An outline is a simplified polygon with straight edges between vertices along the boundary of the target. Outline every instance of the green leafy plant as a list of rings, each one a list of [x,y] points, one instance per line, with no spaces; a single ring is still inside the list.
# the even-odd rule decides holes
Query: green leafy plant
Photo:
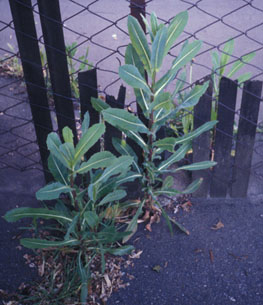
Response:
[[[90,279],[89,266],[96,257],[100,255],[102,274],[105,269],[105,254],[122,255],[129,253],[134,247],[128,245],[122,246],[118,242],[132,233],[128,230],[121,230],[117,220],[125,212],[131,207],[139,205],[133,202],[123,201],[127,194],[122,186],[124,182],[132,181],[141,175],[130,170],[133,160],[132,156],[115,157],[112,153],[105,151],[98,152],[91,156],[89,160],[85,160],[85,154],[100,138],[105,130],[104,124],[100,123],[89,127],[89,116],[87,112],[82,125],[82,136],[76,146],[74,146],[72,130],[67,127],[63,128],[63,144],[57,134],[53,132],[48,135],[47,144],[50,154],[48,162],[49,169],[53,176],[55,181],[40,189],[36,194],[37,200],[56,200],[55,205],[41,208],[19,208],[8,211],[4,217],[7,222],[14,222],[24,218],[32,218],[36,228],[38,219],[43,219],[51,221],[45,228],[50,234],[44,238],[23,238],[19,241],[24,247],[35,249],[43,249],[60,252],[71,256],[70,263],[72,268],[78,271],[76,276],[79,281],[78,290],[81,290],[81,302],[85,304],[88,292],[88,283]]]
[[[76,73],[82,71],[86,69],[91,69],[92,62],[91,64],[88,59],[89,48],[87,48],[85,54],[77,58],[78,62],[80,62],[80,64],[78,64],[73,60],[78,50],[76,41],[71,44],[66,46],[66,51],[68,64],[70,77],[72,93],[75,98],[79,98],[79,93],[77,77]]]
[[[23,71],[21,62],[19,58],[16,53],[15,48],[9,43],[7,43],[7,45],[10,51],[9,53],[4,55],[4,57],[0,59],[0,67],[2,67],[7,73],[17,77],[23,77]],[[13,56],[10,57],[10,52]]]
[[[225,43],[221,57],[219,56],[218,52],[212,52],[212,62],[213,66],[212,67],[213,94],[214,100],[212,106],[211,120],[215,120],[217,117],[217,106],[219,91],[220,80],[224,75],[228,78],[232,78],[235,74],[255,57],[256,53],[254,52],[248,54],[241,57],[241,59],[236,61],[230,66],[229,71],[226,75],[225,73],[226,69],[229,64],[229,60],[230,60],[234,50],[234,39],[230,39],[229,41]],[[252,75],[249,71],[240,75],[237,80],[240,87],[246,81],[251,78]]]
[[[72,44],[66,46],[66,50],[67,60],[69,72],[71,89],[73,97],[77,99],[79,98],[79,91],[78,84],[77,73],[82,71],[91,69],[92,63],[89,62],[88,57],[89,52],[89,48],[87,48],[85,54],[80,56],[77,58],[75,58],[78,51],[77,44],[77,42],[73,42]],[[50,74],[48,68],[47,62],[47,58],[45,50],[42,48],[40,51],[41,62],[44,69],[44,74],[46,85],[47,86],[50,97],[51,97],[51,85]]]
[[[144,17],[144,21],[151,40],[151,45],[147,40],[146,36],[136,19],[132,16],[128,16],[128,29],[131,42],[127,47],[125,55],[125,64],[119,68],[119,77],[133,88],[137,101],[141,108],[144,116],[147,120],[147,125],[134,114],[118,109],[109,107],[104,101],[97,99],[92,99],[93,107],[100,112],[105,121],[119,129],[143,149],[143,164],[138,163],[139,157],[125,140],[113,139],[113,145],[120,154],[134,157],[132,165],[139,175],[143,193],[142,199],[144,215],[144,219],[149,219],[151,223],[162,214],[166,219],[171,230],[171,220],[165,212],[158,200],[159,195],[173,196],[181,193],[186,194],[192,193],[200,186],[202,179],[192,182],[185,190],[181,192],[173,188],[173,176],[169,176],[163,181],[164,174],[177,172],[181,170],[196,170],[214,167],[215,162],[207,161],[183,166],[176,169],[169,169],[172,164],[181,160],[191,148],[191,141],[203,132],[215,127],[216,121],[206,123],[199,128],[185,136],[177,138],[173,137],[168,137],[161,139],[157,139],[157,133],[166,123],[170,118],[175,118],[179,111],[192,107],[198,103],[199,99],[206,91],[208,83],[201,85],[195,86],[184,96],[184,100],[179,104],[174,99],[178,90],[177,85],[172,93],[166,91],[167,87],[175,78],[178,72],[197,54],[201,47],[201,41],[188,42],[184,44],[179,54],[173,62],[169,70],[158,78],[159,73],[165,57],[186,25],[188,18],[187,12],[182,12],[175,17],[169,25],[159,24],[155,13],[151,14],[151,20],[150,25]],[[136,228],[137,220],[141,212],[140,211],[134,216],[133,225],[131,223],[128,229],[133,232]],[[161,156],[164,151],[170,152],[171,156],[163,161]],[[149,81],[147,81],[145,72],[147,73]]]
[[[211,113],[211,120],[217,120],[217,115],[219,88],[220,82],[222,77],[225,76],[231,78],[242,68],[253,59],[256,53],[254,52],[248,54],[243,56],[232,64],[229,63],[234,50],[234,39],[230,39],[224,46],[223,51],[221,57],[220,57],[218,52],[213,52],[211,56],[212,58],[212,73],[213,93],[213,97]],[[186,67],[184,69],[178,77],[176,88],[177,88],[175,97],[179,104],[183,102],[190,89],[185,89],[186,85],[189,86],[188,83],[192,85],[192,63],[191,61],[188,73]],[[171,120],[170,125],[178,136],[181,130],[184,134],[188,134],[189,132],[193,131],[193,126],[194,116],[193,114],[194,108],[190,107],[181,111],[181,115],[182,119],[180,123],[176,127],[174,120]],[[241,88],[242,84],[252,76],[250,72],[247,72],[240,75],[236,80]],[[227,66],[229,66],[228,73],[226,73]],[[189,80],[187,80],[187,73],[189,76]]]

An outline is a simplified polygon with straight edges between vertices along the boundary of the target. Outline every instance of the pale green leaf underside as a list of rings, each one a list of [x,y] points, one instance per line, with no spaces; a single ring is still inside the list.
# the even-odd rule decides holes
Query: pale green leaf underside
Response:
[[[64,215],[59,211],[50,210],[46,208],[17,208],[12,210],[8,211],[4,217],[6,221],[10,222],[14,222],[19,220],[23,218],[34,218],[49,219],[53,219],[63,221],[72,222],[72,218],[69,217]]]
[[[147,133],[148,131],[147,127],[142,123],[139,118],[125,110],[121,109],[114,108],[110,108],[105,110],[104,111],[103,109],[102,114],[105,120],[106,121],[115,127],[130,131],[136,132]]]

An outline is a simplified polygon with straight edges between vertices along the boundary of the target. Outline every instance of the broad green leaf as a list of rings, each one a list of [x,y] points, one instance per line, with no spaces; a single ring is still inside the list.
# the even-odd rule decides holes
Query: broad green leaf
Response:
[[[131,138],[136,143],[146,152],[148,152],[148,147],[147,145],[141,136],[136,132],[131,131],[127,130],[123,130],[127,137]]]
[[[151,62],[152,69],[158,72],[162,64],[165,54],[165,47],[167,36],[167,29],[168,28],[164,27],[159,30],[158,31],[155,37],[152,45]]]
[[[142,209],[144,205],[145,201],[142,201],[139,206],[138,211],[137,209],[136,213],[130,222],[125,231],[126,232],[131,232],[131,233],[123,238],[122,242],[125,243],[136,233],[138,225],[137,223],[138,219],[142,212]]]
[[[80,245],[80,241],[76,239],[70,239],[66,241],[53,241],[38,239],[29,238],[25,238],[20,240],[21,245],[22,245],[27,248],[34,249],[52,248],[63,247],[72,247]]]
[[[134,180],[143,178],[142,174],[132,172],[128,172],[125,176],[125,177],[120,178],[116,179],[116,185],[120,185],[124,183],[134,181]]]
[[[194,106],[198,103],[200,98],[204,95],[209,85],[209,83],[208,81],[202,85],[196,85],[184,98],[183,102],[177,107],[177,111],[183,109],[189,108]]]
[[[72,218],[69,217],[64,215],[63,214],[62,212],[53,210],[50,210],[46,208],[17,208],[7,212],[4,217],[4,219],[8,222],[15,222],[23,218],[32,218],[51,219],[55,220],[62,221],[72,222]]]
[[[175,77],[178,70],[174,69],[176,70],[170,70],[162,77],[157,81],[154,87],[154,94],[155,98],[161,93],[172,80],[174,80]]]
[[[211,129],[216,125],[218,121],[210,121],[208,122],[207,122],[192,132],[188,133],[188,134],[181,137],[176,138],[172,138],[174,139],[173,143],[176,144],[183,144],[184,142],[188,142],[197,137],[203,133]],[[156,146],[160,147],[157,145],[156,145]],[[155,143],[157,143],[156,141]],[[171,141],[172,143],[172,140]]]
[[[99,185],[97,184],[92,183],[94,184],[89,184],[88,189],[88,193],[90,200],[95,201],[93,202],[97,201],[97,191],[99,187]]]
[[[136,154],[133,150],[126,142],[127,141],[122,141],[121,139],[117,138],[113,138],[112,141],[112,143],[115,149],[122,155],[127,155],[133,157],[133,165],[139,174],[141,172],[139,166],[137,165],[138,159],[137,155]]]
[[[133,161],[133,158],[129,156],[121,156],[112,162],[112,165],[111,165],[105,169],[103,173],[100,177],[94,184],[94,185],[100,182],[104,182],[107,181],[108,178],[123,172],[129,168]]]
[[[82,135],[86,133],[89,127],[90,123],[90,116],[88,110],[85,114],[81,125]]]
[[[124,198],[127,194],[126,191],[122,190],[116,190],[113,192],[108,194],[103,198],[98,205],[99,206],[101,206],[107,203],[120,200]]]
[[[153,35],[155,36],[158,30],[158,22],[156,14],[153,12],[151,15],[151,27]]]
[[[82,254],[82,251],[79,252],[77,263],[78,271],[78,272],[80,276],[81,282],[81,294],[80,298],[81,304],[85,304],[87,302],[88,290],[88,274],[87,269],[83,266],[81,258]]]
[[[250,72],[248,72],[243,74],[236,80],[238,80],[238,84],[241,84],[250,79],[252,75]]]
[[[97,233],[97,238],[100,242],[102,244],[108,244],[113,243],[117,241],[119,241],[125,236],[130,233],[128,232],[121,232],[117,231],[117,228],[113,226],[105,226],[105,228]]]
[[[91,100],[92,105],[95,110],[99,112],[100,112],[108,108],[110,108],[110,106],[103,100],[99,98],[96,98],[92,97]]]
[[[89,128],[87,132],[82,135],[82,137],[78,143],[75,150],[74,164],[81,160],[81,159],[85,154],[100,138],[105,131],[105,125],[101,123],[97,124],[96,124]]]
[[[223,76],[226,66],[229,60],[231,55],[233,54],[234,48],[234,39],[230,39],[225,45],[223,49],[223,53],[221,57],[220,64],[220,70],[219,74],[222,76]]]
[[[47,138],[47,144],[48,148],[53,155],[64,165],[68,168],[70,169],[70,163],[66,156],[60,151],[60,145],[62,144],[57,133],[53,132],[50,132]]]
[[[241,57],[241,60],[236,61],[233,65],[231,69],[227,75],[228,78],[231,78],[237,71],[241,69],[244,65],[252,60],[256,54],[257,53],[253,52]]]
[[[175,116],[178,111],[177,107],[176,109],[172,109],[168,111],[163,109],[164,108],[156,110],[154,114],[154,128],[160,127],[161,126],[169,119],[175,117]]]
[[[166,160],[161,163],[158,168],[158,171],[164,170],[168,168],[168,167],[174,163],[180,161],[183,157],[184,159],[185,154],[188,152],[191,147],[192,146],[188,143],[185,143],[171,156]]]
[[[216,165],[217,163],[218,162],[208,161],[201,161],[203,162],[192,163],[194,164],[186,165],[178,168],[173,172],[176,172],[182,170],[187,170],[192,171],[205,169],[210,168]]]
[[[145,25],[147,30],[149,33],[151,38],[151,42],[153,42],[154,38],[154,35],[153,35],[151,27],[147,20],[144,16],[145,15],[141,14],[140,15]]]
[[[124,171],[124,174],[117,176],[116,178],[114,177],[110,179],[105,183],[101,184],[98,190],[96,195],[97,197],[97,199],[102,198],[102,197],[107,195],[110,192],[114,191],[115,187],[121,185],[124,183],[133,181],[137,179],[141,179],[142,177],[142,175],[137,173]]]
[[[188,14],[187,10],[176,15],[171,22],[168,28],[168,34],[165,49],[165,53],[167,54],[177,39],[183,31],[187,23],[188,19]]]
[[[176,83],[175,88],[172,94],[172,99],[174,99],[178,93],[182,90],[183,90],[184,87],[186,83],[186,73],[185,71],[180,74],[180,75],[177,79]]]
[[[144,65],[145,69],[149,72],[151,71],[151,64],[150,62],[151,54],[146,37],[137,19],[129,15],[128,18],[128,30],[131,41],[133,46],[140,58]]]
[[[217,52],[212,52],[211,56],[212,60],[213,70],[214,71],[218,73],[220,72],[218,71],[217,71],[220,66],[220,60],[219,56]]]
[[[68,240],[71,239],[70,236],[72,233],[76,234],[76,228],[80,215],[80,213],[77,213],[77,215],[75,215],[72,221],[69,226],[67,231],[64,237],[64,240]]]
[[[134,247],[132,245],[128,245],[126,246],[122,246],[118,248],[114,248],[106,249],[107,252],[113,255],[117,256],[121,256],[126,255],[130,253],[132,252],[130,251],[134,250]]]
[[[48,166],[49,170],[53,176],[55,180],[62,183],[63,184],[68,185],[68,178],[69,180],[68,169],[53,155],[51,153],[48,159]]]
[[[136,67],[140,73],[143,78],[145,74],[145,71],[143,65],[143,64],[140,59],[138,55],[132,45],[133,44],[129,44],[126,49],[125,56],[125,64],[132,65]]]
[[[174,183],[174,179],[173,176],[167,176],[164,181],[162,185],[162,189],[172,188]]]
[[[55,182],[47,185],[36,192],[36,198],[39,200],[51,200],[59,198],[59,196],[63,193],[67,193],[71,192],[71,188],[67,185],[65,185],[59,182]]]
[[[61,144],[59,148],[60,148],[60,150],[66,157],[69,162],[69,163],[71,166],[74,159],[75,153],[75,149],[73,143],[67,142],[62,144]]]
[[[67,126],[63,128],[62,132],[64,141],[69,143],[73,144],[73,136],[74,138],[72,130],[68,127]]]
[[[170,217],[169,218],[170,222],[174,224],[183,232],[188,235],[190,235],[190,232],[181,224],[174,219]]]
[[[144,113],[149,110],[150,96],[145,92],[141,89],[136,89],[135,87],[134,92],[136,97],[136,101],[139,105]]]
[[[120,78],[126,82],[129,85],[134,88],[142,89],[143,90],[150,95],[151,95],[151,91],[147,83],[136,67],[135,66],[128,64],[124,65],[119,67],[119,74]]]
[[[132,149],[130,145],[128,145],[126,141],[118,138],[113,137],[115,138],[112,138],[112,143],[116,150],[122,155],[127,155],[133,157],[137,162],[138,158],[136,154],[133,149]]]
[[[172,66],[172,70],[178,71],[181,68],[192,60],[198,53],[201,48],[202,42],[200,41],[195,41],[193,42],[188,44],[184,47],[183,47],[178,56],[173,62]]]
[[[151,103],[150,108],[152,110],[157,110],[163,108],[167,110],[170,110],[173,105],[173,103],[171,99],[171,94],[168,92],[162,92],[155,98],[153,103]]]
[[[84,216],[85,220],[91,229],[95,229],[99,223],[99,216],[95,213],[97,212],[92,211],[88,211],[84,213]]]
[[[190,184],[184,191],[181,192],[184,194],[191,194],[195,192],[200,186],[202,184],[203,178],[198,178],[200,179],[197,179]]]
[[[104,111],[103,109],[102,114],[105,120],[106,121],[115,127],[120,128],[123,130],[126,130],[135,132],[148,133],[148,129],[147,128],[142,122],[139,118],[125,110],[121,109],[114,108],[110,108],[105,110]]]
[[[156,202],[156,203],[161,210],[162,214],[163,218],[164,217],[170,231],[171,235],[173,235],[173,231],[170,219],[166,212],[163,208],[161,204],[157,201]]]
[[[101,152],[95,153],[87,162],[83,162],[79,168],[79,169],[74,172],[76,173],[82,174],[94,169],[103,168],[109,166],[116,158],[113,154],[108,151],[103,151]]]
[[[173,188],[163,188],[165,189],[161,189],[154,192],[154,195],[157,196],[161,195],[170,196],[175,196],[182,193],[182,192]]]
[[[174,152],[174,148],[176,141],[177,138],[173,137],[166,137],[166,138],[159,140],[155,142],[154,141],[154,146],[158,147],[163,150],[166,150],[170,152]]]

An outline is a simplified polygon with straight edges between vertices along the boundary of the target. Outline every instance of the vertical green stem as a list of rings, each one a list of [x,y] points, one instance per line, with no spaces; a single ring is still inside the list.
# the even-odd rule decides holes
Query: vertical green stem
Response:
[[[73,173],[71,173],[70,178],[70,185],[73,190],[72,192],[73,198],[73,206],[74,206],[76,211],[78,211],[78,206],[76,198],[76,192],[74,188],[74,180]]]
[[[150,114],[148,129],[149,127],[148,142],[149,153],[147,154],[147,158],[146,160],[149,165],[152,163],[153,159],[153,131],[154,115],[154,111],[152,110]],[[152,203],[152,197],[149,191],[149,190],[154,182],[153,180],[152,182],[152,178],[148,168],[146,168],[146,185],[147,193],[145,197],[148,205],[150,207]],[[156,74],[155,70],[152,75],[152,81],[151,92],[152,90],[151,103],[155,102],[154,101],[154,89]]]

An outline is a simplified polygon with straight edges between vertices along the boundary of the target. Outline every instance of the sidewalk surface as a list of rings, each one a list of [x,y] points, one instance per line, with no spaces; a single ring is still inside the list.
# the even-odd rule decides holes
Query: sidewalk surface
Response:
[[[177,218],[190,232],[189,236],[176,230],[172,238],[165,223],[166,222],[153,226],[153,233],[148,233],[141,228],[134,240],[136,248],[144,251],[133,267],[127,272],[135,277],[128,288],[121,290],[111,297],[107,305],[113,305],[117,304],[126,305],[224,305],[232,304],[245,305],[263,305],[263,202],[252,203],[246,200],[195,200],[190,212],[179,212]],[[216,230],[210,229],[220,221],[225,225],[220,229]]]
[[[153,233],[145,231],[142,225],[133,240],[136,249],[143,251],[139,259],[133,260],[135,266],[123,271],[134,276],[134,280],[129,280],[130,286],[113,294],[107,305],[119,304],[124,305],[223,305],[233,304],[244,305],[262,305],[263,298],[263,201],[259,200],[252,203],[248,200],[212,199],[208,200],[192,199],[192,206],[190,212],[179,211],[175,216],[190,232],[189,236],[176,229],[172,237],[165,222],[153,225]],[[14,291],[23,282],[29,282],[36,277],[36,270],[26,265],[23,256],[29,250],[16,248],[19,244],[17,237],[21,234],[18,223],[13,224],[7,223],[1,217],[0,222],[1,237],[0,244],[0,269],[2,273],[0,280],[0,289]],[[0,212],[2,216],[8,210],[17,206],[36,206],[37,202],[33,194],[43,183],[43,177],[39,171],[19,173],[9,169],[1,172],[0,181],[2,188],[0,195]],[[219,221],[225,226],[217,230],[212,229]],[[16,185],[10,182],[17,181]]]

